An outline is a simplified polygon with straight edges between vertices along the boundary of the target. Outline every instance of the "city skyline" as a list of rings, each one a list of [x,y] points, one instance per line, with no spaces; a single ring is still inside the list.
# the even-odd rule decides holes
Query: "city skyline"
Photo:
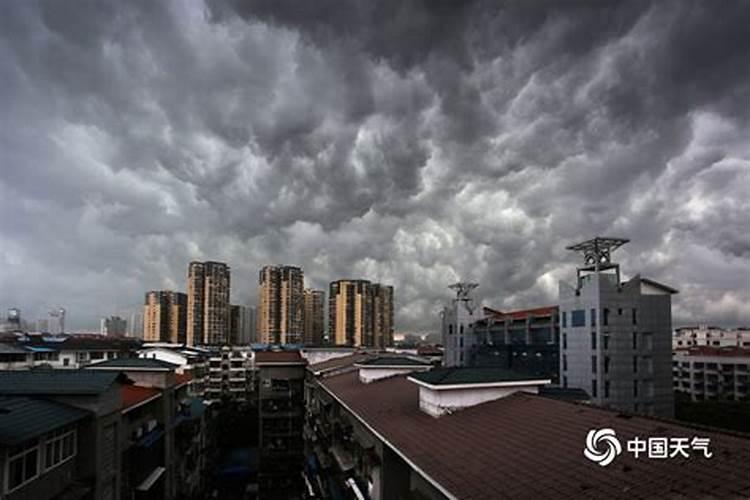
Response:
[[[65,307],[67,330],[98,331],[100,318],[137,312],[146,290],[186,290],[184,269],[189,261],[216,260],[232,266],[232,304],[255,305],[257,271],[271,262],[289,262],[304,268],[308,287],[326,290],[332,280],[360,277],[395,286],[397,331],[438,331],[440,308],[452,297],[447,285],[459,281],[478,282],[477,301],[504,310],[555,304],[558,280],[569,280],[576,270],[564,246],[599,234],[620,235],[632,240],[618,258],[621,264],[681,290],[673,303],[674,326],[702,323],[730,326],[750,325],[750,200],[745,193],[750,182],[750,112],[747,107],[750,8],[747,3],[645,2],[541,7],[525,1],[498,7],[491,2],[427,3],[394,2],[375,10],[363,2],[288,9],[278,3],[217,1],[168,3],[103,2],[73,10],[56,3],[10,2],[4,13],[0,52],[3,65],[0,185],[0,310],[18,307],[27,321],[44,318],[51,308]]]

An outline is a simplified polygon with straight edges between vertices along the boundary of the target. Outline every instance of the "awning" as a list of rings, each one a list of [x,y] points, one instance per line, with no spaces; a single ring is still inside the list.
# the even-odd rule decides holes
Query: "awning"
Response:
[[[155,468],[143,482],[138,486],[136,488],[137,491],[147,491],[159,480],[162,475],[166,470],[165,467],[160,466]]]

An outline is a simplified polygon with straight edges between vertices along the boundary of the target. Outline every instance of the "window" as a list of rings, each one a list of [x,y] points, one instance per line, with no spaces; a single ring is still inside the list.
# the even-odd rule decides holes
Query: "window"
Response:
[[[637,325],[637,312],[636,308],[633,308],[632,311],[632,323],[633,325]]]
[[[623,310],[624,309],[620,308],[618,310],[618,315],[621,316],[622,316],[623,312]]]
[[[463,348],[464,346],[464,338],[462,335],[459,340],[459,344],[460,348]]]
[[[610,383],[608,380],[604,382],[604,398],[609,398],[610,392]]]
[[[597,380],[593,379],[592,382],[592,389],[591,394],[592,392],[592,397],[596,398],[597,396]]]
[[[12,448],[11,448],[8,455],[7,468],[7,481],[6,494],[28,483],[39,475],[39,449],[37,439]]]
[[[604,358],[604,372],[605,374],[609,372],[610,357],[606,356]]]
[[[638,397],[638,380],[634,380],[633,383],[633,395],[634,397]]]
[[[567,313],[568,312],[564,311],[562,313],[562,326],[563,328],[567,327]]]
[[[463,334],[464,332],[464,326],[462,323],[460,326],[460,334]]]
[[[567,356],[565,355],[564,354],[562,358],[563,366],[563,370],[566,371],[567,371]]]
[[[585,326],[585,310],[576,310],[571,312],[571,327],[580,327]]]
[[[592,373],[597,373],[597,357],[596,355],[592,355],[591,358],[591,369]]]
[[[637,373],[638,371],[638,358],[637,356],[633,356],[632,362],[633,364],[633,373]]]
[[[592,308],[590,311],[590,322],[591,326],[596,326],[596,309]]]
[[[69,358],[64,358],[63,361],[63,366],[69,366],[70,360]]]
[[[567,335],[564,331],[562,335],[563,339],[563,349],[567,349]]]
[[[637,333],[638,332],[633,332],[632,335],[632,346],[633,350],[636,350],[638,348]]]
[[[602,336],[603,342],[603,348],[604,350],[608,350],[609,342],[609,335],[604,335]]]
[[[450,335],[454,334],[453,333],[453,324],[449,324],[448,329],[449,336]]]
[[[602,322],[604,326],[607,326],[608,324],[609,314],[609,310],[608,308],[604,308],[603,311],[603,315]]]
[[[567,376],[564,376],[563,379],[563,387],[566,388],[568,387],[568,381]]]
[[[592,331],[591,334],[591,349],[595,350],[597,347],[597,336],[595,331]]]
[[[45,444],[45,470],[50,469],[66,461],[75,455],[76,451],[76,435],[74,429],[67,428],[55,432],[48,437]]]

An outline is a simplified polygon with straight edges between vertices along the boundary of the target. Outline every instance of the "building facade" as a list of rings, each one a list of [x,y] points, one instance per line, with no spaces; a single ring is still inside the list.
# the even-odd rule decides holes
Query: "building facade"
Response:
[[[746,328],[728,329],[724,329],[719,327],[704,325],[699,325],[694,327],[683,327],[675,329],[675,334],[673,338],[673,349],[679,349],[699,346],[722,347],[737,347],[750,348],[750,329]]]
[[[294,344],[302,343],[303,337],[304,296],[304,274],[301,268],[293,266],[266,266],[259,272],[259,286],[257,316],[257,333],[261,343]]]
[[[691,395],[692,401],[718,400],[733,401],[745,401],[750,400],[750,348],[732,346],[728,347],[716,347],[699,346],[675,350],[673,356],[673,376],[674,390]]]
[[[255,330],[256,324],[255,309],[248,306],[236,305],[232,305],[230,309],[230,344],[235,345],[246,345],[255,342]]]
[[[471,326],[479,317],[471,293],[479,285],[475,283],[463,283],[459,282],[449,287],[456,291],[456,298],[452,300],[452,305],[443,309],[441,316],[441,327],[444,350],[443,365],[447,367],[469,366],[470,358],[473,351],[476,339],[471,330]]]
[[[187,338],[187,294],[171,291],[150,291],[145,294],[144,311],[144,326],[143,339],[148,342],[164,342],[185,343]]]
[[[187,329],[186,344],[191,345],[199,344],[212,345],[225,345],[229,340],[230,306],[230,267],[224,263],[210,261],[202,262],[193,261],[189,265],[188,273],[187,322]]]
[[[585,266],[578,268],[576,285],[572,286],[561,282],[559,288],[560,325],[561,337],[560,362],[560,377],[563,387],[583,388],[591,397],[592,402],[624,411],[671,417],[674,413],[674,397],[672,388],[671,359],[672,348],[671,295],[678,291],[638,275],[626,282],[621,282],[619,265],[611,262],[611,252],[628,240],[609,238],[596,238],[568,248],[584,254]]]
[[[316,346],[321,346],[324,342],[324,320],[325,292],[322,290],[304,289],[304,330],[303,340],[305,345]]]
[[[335,345],[360,347],[361,346],[384,348],[393,344],[393,287],[364,280],[339,280],[331,283],[329,290],[329,341]]]
[[[111,316],[107,318],[102,318],[100,322],[100,335],[125,336],[127,332],[127,320],[124,319],[118,316]]]

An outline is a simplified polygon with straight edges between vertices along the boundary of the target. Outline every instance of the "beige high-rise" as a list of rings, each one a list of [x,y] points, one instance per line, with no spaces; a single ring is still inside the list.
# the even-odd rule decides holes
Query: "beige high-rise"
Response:
[[[329,301],[329,339],[336,345],[377,347],[382,348],[391,345],[393,332],[393,287],[364,280],[338,280],[330,284]]]
[[[304,289],[304,333],[303,338],[305,345],[323,345],[324,323],[324,314],[325,292],[322,290]]]
[[[230,298],[230,267],[223,263],[208,261],[206,262],[190,262],[188,273],[188,286],[187,341],[188,345],[202,344],[209,345],[224,345],[229,342]]]
[[[267,343],[296,344],[303,341],[304,289],[304,276],[301,268],[293,266],[266,266],[259,272],[259,287],[257,317],[257,332],[260,342]]]
[[[187,331],[187,297],[184,293],[169,291],[150,291],[145,294],[144,311],[144,340],[148,342],[162,342],[185,343]]]

